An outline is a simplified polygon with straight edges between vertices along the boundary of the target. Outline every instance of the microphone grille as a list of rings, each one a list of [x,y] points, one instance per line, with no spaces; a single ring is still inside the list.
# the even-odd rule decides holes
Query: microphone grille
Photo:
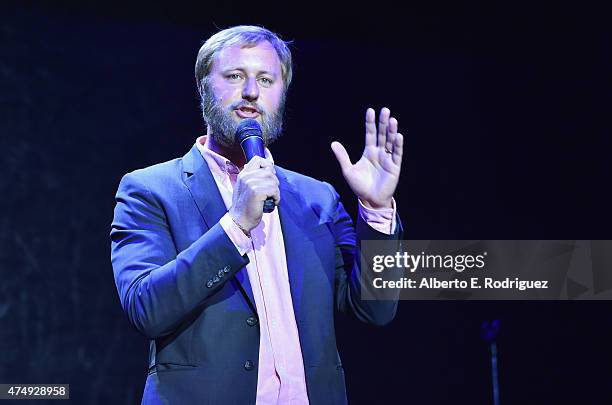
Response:
[[[262,137],[262,130],[260,124],[254,119],[245,119],[240,122],[236,130],[236,137],[239,142],[241,142],[246,138],[252,136]]]

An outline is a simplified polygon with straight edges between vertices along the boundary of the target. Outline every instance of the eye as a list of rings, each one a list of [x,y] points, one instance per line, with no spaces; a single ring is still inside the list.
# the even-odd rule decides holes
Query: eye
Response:
[[[227,74],[226,77],[229,81],[234,82],[240,81],[239,80],[243,77],[238,73],[229,73],[231,74]]]
[[[268,87],[272,85],[273,84],[273,80],[267,77],[261,77],[260,76],[259,81],[263,86]]]

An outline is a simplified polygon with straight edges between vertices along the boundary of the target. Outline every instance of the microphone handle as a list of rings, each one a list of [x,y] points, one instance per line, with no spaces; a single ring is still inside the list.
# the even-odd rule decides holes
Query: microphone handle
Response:
[[[263,211],[265,213],[270,213],[274,211],[275,207],[275,205],[272,197],[268,197],[264,202]]]
[[[259,135],[250,135],[243,138],[240,142],[241,147],[245,155],[247,162],[251,160],[255,156],[265,157],[264,147],[263,142],[261,135],[261,131],[259,131]],[[274,201],[272,197],[269,197],[264,201],[263,210],[264,213],[270,213],[274,211],[275,207]],[[259,125],[255,122],[254,124],[258,127]]]

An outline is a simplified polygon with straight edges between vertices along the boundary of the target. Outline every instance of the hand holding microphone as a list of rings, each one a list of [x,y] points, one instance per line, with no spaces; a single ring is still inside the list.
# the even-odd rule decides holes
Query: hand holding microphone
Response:
[[[231,217],[243,230],[250,231],[259,224],[264,212],[272,212],[280,200],[279,182],[275,174],[274,166],[264,158],[264,150],[262,132],[258,122],[252,119],[247,119],[240,123],[236,132],[236,138],[240,143],[245,155],[247,163],[238,176],[234,188],[230,213]]]

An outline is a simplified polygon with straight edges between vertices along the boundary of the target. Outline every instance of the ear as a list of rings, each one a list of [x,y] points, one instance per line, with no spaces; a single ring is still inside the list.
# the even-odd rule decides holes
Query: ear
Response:
[[[199,80],[196,78],[197,83],[196,83],[198,91],[199,94],[202,99],[204,98],[204,91],[203,80],[205,79]]]

